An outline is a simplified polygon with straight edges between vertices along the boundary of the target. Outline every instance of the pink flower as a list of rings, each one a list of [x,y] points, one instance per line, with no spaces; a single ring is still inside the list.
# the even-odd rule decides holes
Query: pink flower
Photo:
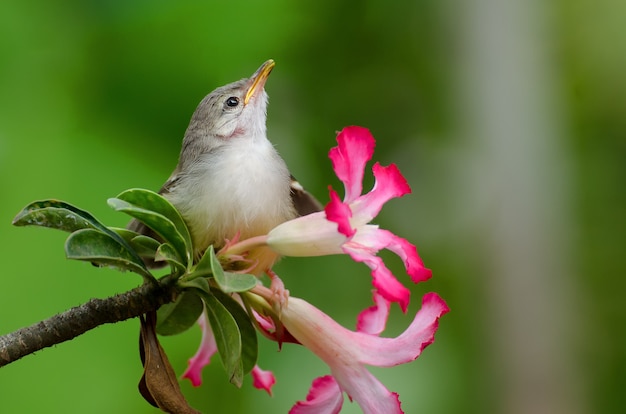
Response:
[[[197,321],[202,331],[202,337],[200,345],[195,355],[189,359],[187,368],[181,377],[189,379],[194,387],[199,387],[202,383],[202,369],[209,364],[212,356],[218,351],[213,332],[205,312],[203,312]],[[272,395],[272,387],[276,381],[272,371],[264,371],[256,365],[251,372],[253,380],[253,386],[258,389],[264,390],[270,395]]]
[[[308,348],[324,361],[330,368],[332,375],[316,379],[305,401],[300,401],[291,409],[290,414],[324,413],[339,413],[343,402],[341,392],[346,392],[351,399],[357,402],[365,414],[394,413],[402,413],[398,395],[389,391],[367,370],[366,365],[388,367],[409,362],[417,358],[425,347],[434,341],[434,335],[438,326],[438,319],[449,310],[444,301],[434,293],[428,293],[423,297],[422,307],[406,331],[395,338],[382,338],[367,332],[375,332],[381,327],[380,320],[386,320],[388,307],[384,299],[377,301],[378,305],[365,311],[360,318],[362,332],[353,332],[344,328],[327,315],[305,301],[294,297],[290,298],[287,305],[282,308],[281,320],[285,327],[300,343]]]
[[[202,337],[200,345],[195,355],[189,359],[187,369],[181,377],[189,379],[194,387],[199,387],[202,383],[202,378],[201,373],[204,366],[208,365],[212,356],[218,351],[214,335],[212,331],[207,317],[205,312],[203,312],[197,322],[201,329],[202,333]]]
[[[398,281],[376,253],[385,248],[395,253],[403,260],[407,273],[415,283],[429,279],[432,272],[424,266],[414,245],[390,232],[370,223],[376,216],[386,202],[393,198],[402,196],[411,192],[408,184],[395,165],[384,167],[377,163],[373,167],[373,173],[376,180],[374,187],[369,193],[362,195],[362,181],[366,163],[371,159],[374,150],[375,140],[366,128],[352,126],[344,128],[337,136],[338,146],[331,149],[329,155],[335,172],[344,185],[345,195],[342,202],[334,190],[330,187],[330,201],[323,212],[316,213],[283,223],[269,232],[266,242],[274,251],[286,256],[315,256],[333,254],[349,254],[353,260],[365,263],[372,271],[373,285],[389,302],[398,302],[404,312],[408,307],[410,291]]]
[[[449,311],[444,301],[435,293],[427,293],[422,299],[422,306],[407,329],[394,339],[378,336],[384,331],[392,302],[397,302],[406,313],[410,295],[409,290],[396,279],[377,254],[382,249],[389,249],[402,259],[407,273],[415,283],[429,279],[432,273],[425,268],[413,244],[371,223],[386,202],[411,192],[408,184],[395,165],[384,167],[377,163],[372,168],[376,183],[369,193],[363,194],[362,183],[365,167],[373,154],[375,142],[368,130],[358,127],[347,127],[337,135],[338,146],[331,149],[329,155],[335,172],[344,185],[345,193],[343,200],[330,187],[330,201],[323,211],[288,221],[272,229],[268,234],[233,243],[221,252],[222,257],[244,257],[251,249],[267,245],[277,253],[287,256],[315,256],[335,254],[349,254],[353,260],[365,263],[371,270],[374,288],[374,305],[359,314],[356,332],[345,329],[330,317],[304,300],[294,297],[287,299],[261,284],[242,294],[259,331],[267,337],[280,343],[295,342],[307,347],[329,366],[331,374],[315,379],[305,401],[300,401],[292,407],[290,414],[333,414],[341,411],[344,391],[367,414],[390,413],[402,413],[398,394],[391,392],[367,370],[367,366],[389,367],[413,361],[433,341],[440,317]],[[275,379],[256,368],[252,372],[255,386],[270,391]],[[197,375],[210,350],[203,353],[199,351],[190,361],[189,378]],[[211,330],[205,322],[203,332]]]

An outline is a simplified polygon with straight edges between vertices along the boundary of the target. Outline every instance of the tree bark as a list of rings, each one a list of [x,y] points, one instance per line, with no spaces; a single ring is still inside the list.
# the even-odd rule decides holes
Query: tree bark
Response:
[[[8,364],[37,351],[72,339],[100,325],[122,321],[156,310],[164,304],[172,301],[176,298],[178,291],[175,285],[168,284],[167,276],[156,283],[145,284],[127,292],[104,299],[92,299],[83,304],[51,317],[45,320],[0,337],[0,367]]]

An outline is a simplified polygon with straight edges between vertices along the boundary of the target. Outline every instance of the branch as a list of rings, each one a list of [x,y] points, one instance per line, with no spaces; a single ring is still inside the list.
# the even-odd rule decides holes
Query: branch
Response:
[[[163,304],[171,302],[176,298],[178,291],[175,285],[168,284],[169,278],[165,277],[157,283],[148,283],[127,292],[104,299],[92,299],[83,304],[56,315],[48,319],[0,337],[0,367],[6,365],[32,353],[74,338],[100,325],[119,322],[156,310]]]

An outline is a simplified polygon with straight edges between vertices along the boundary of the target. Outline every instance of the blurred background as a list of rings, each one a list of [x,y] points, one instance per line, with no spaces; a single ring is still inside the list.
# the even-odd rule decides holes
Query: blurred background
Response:
[[[442,319],[435,341],[415,363],[373,371],[389,390],[399,392],[406,413],[612,413],[626,410],[625,262],[626,206],[626,2],[615,0],[538,1],[442,0],[338,2],[273,0],[262,2],[192,1],[7,1],[0,3],[0,179],[5,187],[0,205],[0,245],[5,257],[0,288],[0,335],[34,323],[93,298],[123,292],[140,284],[139,276],[64,260],[64,233],[44,229],[11,227],[11,220],[24,205],[36,199],[59,198],[88,210],[109,225],[123,226],[128,219],[108,208],[105,200],[132,186],[157,190],[175,166],[184,130],[197,103],[213,88],[249,75],[269,57],[278,63],[269,81],[269,135],[298,179],[324,203],[329,184],[341,190],[327,157],[337,130],[352,123],[370,128],[378,142],[374,160],[398,164],[414,192],[385,206],[376,223],[414,242],[434,278],[412,288],[413,299],[407,316],[394,307],[387,334],[396,335],[410,323],[424,293],[435,290],[446,300],[452,311]],[[137,320],[106,326],[0,369],[0,411],[10,413],[155,413],[136,391],[141,372]],[[192,405],[205,412],[253,413],[284,412],[305,396],[312,379],[329,371],[308,350],[288,345],[279,353],[274,344],[261,339],[260,367],[276,372],[273,398],[252,388],[250,377],[240,390],[228,383],[218,358],[205,370],[202,388],[181,384]],[[360,310],[371,304],[369,269],[339,257],[283,260],[277,269],[293,295],[305,298],[351,329]],[[181,374],[199,342],[199,328],[162,341],[176,371]],[[399,279],[409,284],[397,257],[382,254]],[[360,413],[357,404],[345,402],[344,413]]]

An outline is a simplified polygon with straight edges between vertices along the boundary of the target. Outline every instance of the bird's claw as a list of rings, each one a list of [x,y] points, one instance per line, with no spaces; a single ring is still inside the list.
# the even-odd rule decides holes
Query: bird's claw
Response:
[[[274,304],[277,305],[279,312],[285,305],[286,307],[288,302],[289,296],[289,290],[285,289],[284,283],[282,281],[276,273],[269,268],[266,272],[270,279],[270,290],[272,291],[273,299]]]
[[[232,239],[233,240],[225,239],[225,243],[223,247],[217,252],[217,256],[224,252],[228,251],[228,249],[239,242],[240,236],[240,232],[238,231]]]

